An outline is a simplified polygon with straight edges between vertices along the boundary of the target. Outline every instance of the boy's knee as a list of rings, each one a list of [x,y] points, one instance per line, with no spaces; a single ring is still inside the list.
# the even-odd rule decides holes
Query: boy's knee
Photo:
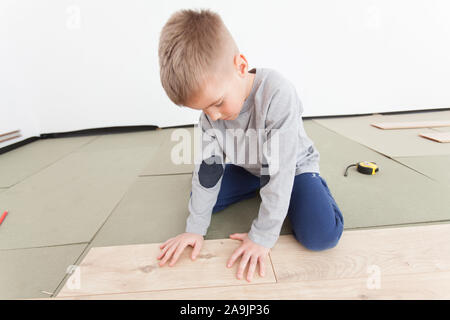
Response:
[[[321,251],[333,248],[337,245],[339,241],[342,234],[342,228],[335,233],[319,233],[301,237],[295,237],[306,249],[313,251]]]

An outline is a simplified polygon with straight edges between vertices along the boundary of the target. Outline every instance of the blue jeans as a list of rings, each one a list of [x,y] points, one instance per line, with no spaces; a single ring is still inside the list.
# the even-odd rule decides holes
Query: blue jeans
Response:
[[[306,172],[295,176],[287,217],[290,219],[293,235],[307,249],[316,251],[328,249],[336,246],[343,232],[343,217],[341,212],[332,196],[325,180],[317,173]],[[243,168],[229,163],[225,167],[220,190],[217,201],[213,209],[213,214],[236,202],[256,196],[260,188],[260,178],[252,174]]]

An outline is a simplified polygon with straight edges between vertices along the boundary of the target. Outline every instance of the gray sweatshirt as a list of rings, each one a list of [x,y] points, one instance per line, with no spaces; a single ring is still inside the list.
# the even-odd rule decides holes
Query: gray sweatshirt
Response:
[[[221,120],[213,121],[205,113],[201,113],[197,129],[201,140],[200,147],[197,147],[195,166],[192,179],[192,192],[188,207],[189,211],[185,232],[205,235],[210,224],[212,211],[219,193],[225,166],[229,162],[242,167],[260,179],[260,192],[261,202],[257,218],[253,220],[248,236],[254,242],[267,248],[272,248],[278,239],[283,222],[287,215],[295,175],[307,172],[319,172],[319,152],[305,132],[302,120],[303,107],[293,84],[277,71],[269,68],[254,68],[248,72],[256,74],[250,94],[245,101],[238,117],[234,120]]]

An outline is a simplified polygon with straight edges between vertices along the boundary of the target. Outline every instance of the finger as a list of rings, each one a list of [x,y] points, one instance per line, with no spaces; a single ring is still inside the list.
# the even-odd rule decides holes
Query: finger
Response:
[[[260,257],[259,260],[259,266],[260,276],[263,277],[264,277],[265,273],[265,259],[264,257]]]
[[[171,238],[167,240],[162,244],[160,246],[161,249],[165,247],[170,241],[174,239],[175,238]]]
[[[165,252],[171,247],[171,245],[167,245],[166,248],[165,246],[163,250],[162,248],[162,251],[158,257],[156,258],[159,259],[163,256],[164,256]]]
[[[243,250],[242,246],[237,249],[236,249],[230,258],[227,264],[228,269],[229,268],[232,267],[232,266],[237,258],[241,255],[244,250]]]
[[[240,262],[237,274],[237,278],[240,279],[242,279],[245,269],[250,257],[250,253],[246,252],[241,259],[241,262]]]
[[[258,257],[254,255],[252,255],[250,259],[250,263],[247,275],[247,281],[250,283],[253,277],[254,271],[255,271],[258,259]]]
[[[201,249],[201,241],[196,241],[194,244],[194,248],[192,252],[192,260],[195,260]]]
[[[166,252],[168,247],[165,247],[162,251],[159,256],[157,256],[158,261],[160,258],[161,260],[161,258],[165,253]]]
[[[246,235],[243,233],[233,233],[235,234],[231,234],[230,237],[234,239],[240,239],[244,236],[242,235]]]
[[[169,264],[169,266],[173,266],[175,264],[179,257],[182,252],[187,245],[187,243],[183,242],[182,243],[178,243],[180,244],[178,245],[174,255],[173,256]]]
[[[169,258],[170,259],[173,253],[176,249],[178,245],[178,243],[174,243],[170,245],[172,246],[168,249],[168,250],[166,254],[162,260],[161,259],[160,266],[163,266],[166,262]]]

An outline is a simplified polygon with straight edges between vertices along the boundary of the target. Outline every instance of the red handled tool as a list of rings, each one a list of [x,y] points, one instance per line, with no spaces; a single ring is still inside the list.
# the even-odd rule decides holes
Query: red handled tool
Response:
[[[0,218],[0,226],[7,215],[8,213],[8,211],[5,211]]]

